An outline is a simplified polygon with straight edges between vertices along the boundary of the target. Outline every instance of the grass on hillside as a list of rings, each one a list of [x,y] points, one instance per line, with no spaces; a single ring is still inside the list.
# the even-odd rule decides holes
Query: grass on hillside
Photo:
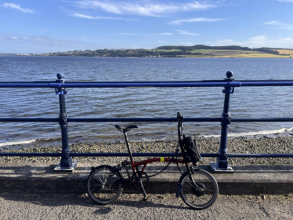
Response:
[[[293,55],[293,50],[287,49],[279,49],[281,50],[277,50],[280,54],[284,54]]]
[[[280,55],[272,54],[258,51],[240,50],[228,50],[208,49],[195,49],[197,50],[188,51],[186,52],[191,52],[191,54],[185,55],[177,55],[177,57],[190,57],[188,58],[197,57],[204,57],[208,58],[212,57],[217,58],[290,58],[290,55],[293,59],[293,50],[285,49],[276,50],[279,51]],[[159,52],[157,53],[164,52],[179,52],[183,50],[179,49],[173,49],[169,50],[165,49],[148,49],[148,51]],[[195,53],[200,53],[203,55],[199,55]]]
[[[191,51],[193,53],[201,53],[204,55],[192,55],[194,54],[187,55],[183,55],[180,57],[206,57],[225,58],[231,58],[229,57],[238,58],[289,58],[290,56],[289,54],[283,55],[278,55],[256,51],[235,50],[225,50],[207,49],[199,49]]]

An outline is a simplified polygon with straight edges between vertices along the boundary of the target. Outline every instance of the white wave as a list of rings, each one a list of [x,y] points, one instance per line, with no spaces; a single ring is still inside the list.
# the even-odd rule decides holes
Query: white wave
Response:
[[[273,135],[283,135],[285,134],[293,131],[293,127],[289,128],[284,128],[273,130],[268,130],[253,132],[232,133],[228,133],[228,137],[240,137],[251,136],[255,136],[260,135],[258,136]],[[137,140],[131,140],[131,142],[145,142],[164,141],[175,141],[177,140],[177,136],[167,136],[169,137],[159,138],[147,138],[145,137],[141,139]],[[10,146],[15,145],[20,145],[29,144],[42,140],[49,140],[47,139],[33,139],[29,140],[25,140],[9,142],[0,143],[0,147]],[[221,135],[194,135],[196,136],[200,136],[204,138],[220,138]],[[50,139],[50,141],[55,141],[51,139]]]
[[[291,132],[293,131],[293,127],[289,128],[283,128],[275,130],[267,130],[255,132],[251,132],[235,133],[228,133],[228,137],[239,137],[248,136],[263,135],[267,135],[278,134],[282,133]],[[207,138],[211,137],[214,138],[218,138],[222,135],[203,135],[203,137],[207,137]]]
[[[34,139],[30,140],[26,140],[18,141],[10,142],[0,143],[0,147],[7,146],[16,145],[25,144],[29,144],[37,141],[37,139]]]

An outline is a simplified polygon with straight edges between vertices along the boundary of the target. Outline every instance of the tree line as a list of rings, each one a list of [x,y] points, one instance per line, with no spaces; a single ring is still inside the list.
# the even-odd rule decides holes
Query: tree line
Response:
[[[192,51],[198,49],[208,49],[227,50],[238,50],[253,51],[257,51],[274,54],[279,54],[279,52],[271,48],[266,47],[256,48],[252,48],[239,46],[235,45],[219,46],[215,46],[199,45],[195,45],[193,46],[161,46],[156,48],[156,49],[163,50],[172,50],[177,49],[185,51]]]
[[[182,55],[212,55],[211,53],[205,54],[198,52],[193,52],[194,50],[199,49],[206,49],[229,50],[233,50],[254,51],[258,51],[266,53],[275,54],[279,54],[279,52],[271,48],[264,47],[260,48],[255,48],[243,47],[235,45],[225,46],[209,46],[205,45],[183,46],[174,46],[161,46],[151,50],[143,49],[109,49],[87,50],[78,50],[63,52],[57,52],[45,54],[51,56],[75,56],[98,57],[176,57]]]

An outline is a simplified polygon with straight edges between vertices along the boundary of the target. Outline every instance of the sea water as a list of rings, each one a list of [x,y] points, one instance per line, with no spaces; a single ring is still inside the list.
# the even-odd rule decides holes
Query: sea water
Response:
[[[13,81],[29,82],[34,81],[55,81],[57,72],[64,74],[66,81],[98,82],[117,81],[176,81],[223,80],[227,71],[233,71],[235,80],[293,80],[293,59],[267,58],[106,58],[84,57],[64,57],[0,56],[0,74],[2,82]],[[220,118],[223,110],[224,99],[223,88],[215,87],[213,88],[68,88],[66,98],[67,113],[69,118],[176,118],[176,113],[180,112],[185,118]],[[237,87],[231,95],[230,108],[231,118],[272,118],[293,117],[293,87]],[[57,118],[59,114],[59,100],[53,88],[0,88],[0,107],[0,118]],[[38,139],[59,140],[61,135],[59,123],[6,123],[0,122],[0,147],[12,145],[19,143],[31,143]],[[119,122],[103,123],[99,122],[79,123],[68,123],[68,134],[70,142],[79,141],[87,142],[120,140],[123,136],[115,129],[114,124],[129,124]],[[156,140],[175,139],[177,134],[177,124],[173,122],[157,123],[143,122],[135,122],[141,127],[130,132],[131,140]],[[256,123],[232,123],[229,128],[229,136],[279,133],[292,131],[293,123],[287,122],[268,123],[263,121]],[[221,132],[221,122],[208,123],[204,122],[185,122],[184,127],[184,133],[191,135],[209,136],[219,136]]]

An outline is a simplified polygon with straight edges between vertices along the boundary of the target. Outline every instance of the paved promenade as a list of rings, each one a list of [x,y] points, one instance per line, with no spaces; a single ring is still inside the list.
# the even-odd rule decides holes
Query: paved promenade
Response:
[[[90,170],[91,165],[80,163],[75,172],[71,173],[66,173],[54,172],[55,165],[50,164],[30,163],[25,164],[21,163],[0,163],[0,190],[3,192],[7,191],[12,192],[26,192],[30,193],[34,192],[69,193],[86,193],[86,183]],[[249,195],[272,194],[282,194],[293,193],[293,165],[288,165],[284,166],[280,165],[272,166],[250,165],[252,166],[233,166],[235,174],[213,174],[219,185],[220,194],[225,195]],[[151,178],[147,193],[175,193],[180,174],[174,164],[161,174]],[[146,172],[151,175],[159,171],[164,166],[148,166]],[[203,169],[209,170],[209,166],[202,166]]]
[[[228,220],[249,219],[253,220],[274,219],[286,219],[291,220],[293,215],[293,194],[285,196],[276,195],[272,196],[246,196],[248,195],[236,196],[220,195],[215,204],[209,208],[201,211],[192,210],[185,205],[181,199],[177,199],[173,194],[150,194],[148,202],[141,201],[142,197],[140,194],[124,194],[113,204],[105,206],[94,205],[92,201],[84,194],[80,193],[70,194],[30,193],[16,193],[2,192],[0,195],[0,220],[25,219],[48,219],[53,220],[57,219],[68,220],[77,219],[90,220],[94,219],[103,220],[107,219],[112,220],[119,220],[142,219],[140,220],[164,219],[168,220],[173,219],[187,219]]]
[[[96,205],[87,197],[85,185],[90,171],[90,164],[80,163],[75,172],[71,173],[57,173],[52,170],[57,165],[34,163],[0,163],[0,219],[93,219],[178,219],[278,219],[292,219],[293,213],[293,166],[233,166],[235,174],[213,174],[219,183],[220,194],[215,204],[206,210],[196,211],[187,207],[181,199],[175,197],[175,191],[180,174],[174,165],[163,173],[150,179],[150,184],[147,190],[149,197],[147,201],[142,201],[142,195],[132,191],[128,188],[114,204],[103,206]],[[153,174],[163,167],[152,166],[148,168],[148,173]],[[201,168],[208,169],[207,165]]]

